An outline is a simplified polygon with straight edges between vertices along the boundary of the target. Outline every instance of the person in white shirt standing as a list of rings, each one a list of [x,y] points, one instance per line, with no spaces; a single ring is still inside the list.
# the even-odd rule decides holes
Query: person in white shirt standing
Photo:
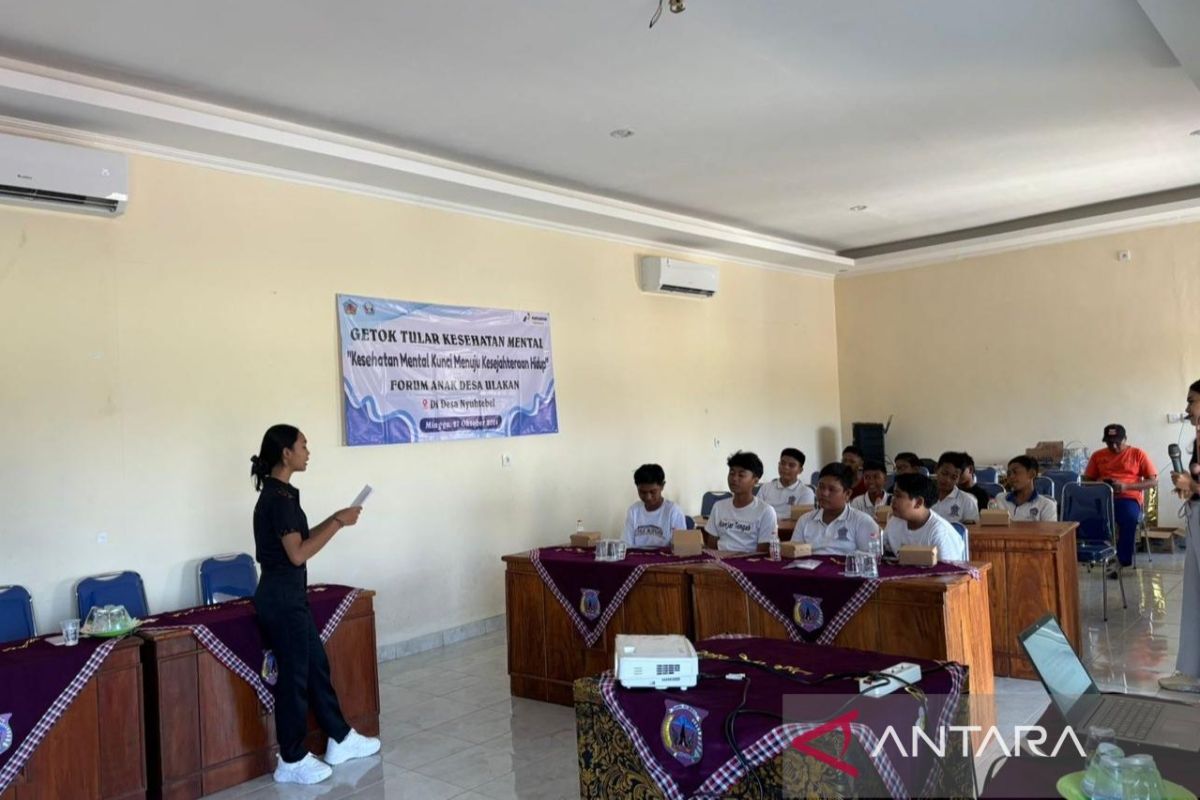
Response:
[[[686,519],[681,509],[674,503],[664,498],[662,493],[665,486],[665,472],[659,464],[644,464],[635,471],[633,476],[639,499],[627,510],[623,538],[627,546],[653,548],[670,546],[673,531],[686,529]]]
[[[863,474],[863,479],[867,489],[866,493],[856,496],[850,503],[851,507],[873,517],[879,507],[890,506],[891,496],[885,489],[887,477],[885,465],[881,461],[870,460],[864,463]]]
[[[798,522],[792,537],[793,542],[809,544],[816,555],[848,555],[859,551],[870,552],[871,541],[879,538],[879,527],[873,517],[851,507],[849,503],[855,476],[852,467],[839,463],[830,463],[821,470],[817,488],[818,508],[802,517]]]
[[[752,492],[763,474],[763,465],[757,454],[739,451],[727,459],[728,472],[727,485],[733,496],[719,501],[714,505],[705,527],[705,541],[708,546],[735,552],[769,551],[771,541],[778,541],[778,524],[774,508]]]
[[[944,452],[937,461],[936,482],[938,498],[930,509],[949,522],[973,523],[979,521],[978,502],[974,496],[961,490],[958,486],[962,473],[966,466],[966,458],[961,452]]]
[[[990,507],[1007,510],[1013,520],[1024,521],[1047,521],[1052,522],[1057,520],[1057,505],[1054,500],[1036,491],[1035,483],[1039,470],[1037,461],[1027,456],[1022,455],[1013,458],[1008,464],[1007,474],[1012,491],[1007,494],[998,495],[991,502]]]
[[[933,480],[920,474],[897,475],[893,488],[892,515],[885,529],[884,538],[887,549],[894,553],[899,553],[900,548],[905,545],[936,546],[939,561],[962,561],[964,554],[963,539],[950,523],[930,509],[930,503],[938,496]]]
[[[814,490],[803,482],[801,475],[806,459],[802,451],[790,447],[782,450],[778,465],[778,473],[779,477],[762,486],[757,496],[773,507],[778,519],[790,519],[792,505],[815,505]]]

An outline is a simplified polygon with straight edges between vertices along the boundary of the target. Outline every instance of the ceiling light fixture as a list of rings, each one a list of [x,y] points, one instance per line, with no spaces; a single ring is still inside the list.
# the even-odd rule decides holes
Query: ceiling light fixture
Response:
[[[614,138],[619,139],[626,139],[631,137],[635,134],[634,130],[621,128],[610,131],[609,135]]]
[[[867,210],[868,206],[859,204],[861,205],[855,205],[850,207],[848,211],[855,212],[861,212]]]
[[[657,8],[650,22],[649,27],[653,28],[660,18],[663,10],[664,2],[667,2],[670,11],[675,14],[682,13],[685,9],[685,0],[659,0]]]

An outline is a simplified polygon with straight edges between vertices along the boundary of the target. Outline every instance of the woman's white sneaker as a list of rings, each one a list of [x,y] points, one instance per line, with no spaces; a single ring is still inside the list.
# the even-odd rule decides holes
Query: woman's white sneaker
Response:
[[[366,737],[351,729],[347,736],[339,743],[330,738],[324,758],[325,762],[330,765],[336,765],[352,759],[370,756],[379,752],[381,745],[379,738]]]
[[[1171,691],[1200,693],[1200,679],[1195,678],[1179,672],[1174,673],[1171,677],[1159,679],[1159,684],[1162,689]]]
[[[332,768],[309,752],[303,759],[297,762],[286,762],[280,757],[274,775],[275,782],[282,783],[315,784],[325,780],[332,775]]]

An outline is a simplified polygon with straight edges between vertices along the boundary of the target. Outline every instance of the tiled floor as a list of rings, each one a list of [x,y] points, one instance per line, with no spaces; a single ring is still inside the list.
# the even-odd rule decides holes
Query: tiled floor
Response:
[[[262,800],[269,798],[354,798],[358,800],[470,800],[514,798],[565,800],[579,795],[572,709],[509,697],[504,633],[496,633],[380,665],[383,751],[380,756],[335,767],[332,779],[315,787],[275,786],[268,775],[211,797]],[[1084,635],[1084,659],[1102,689],[1157,693],[1157,677],[1173,672],[1178,643],[1183,555],[1155,554],[1152,566],[1139,554],[1142,569],[1125,578],[1129,609],[1122,609],[1116,581],[1109,581],[1109,623],[1102,622],[1099,573],[1081,573],[1080,590]],[[997,679],[999,726],[1011,742],[1011,727],[1034,722],[1047,707],[1047,696],[1037,681]],[[990,751],[979,765],[981,774],[999,751]]]

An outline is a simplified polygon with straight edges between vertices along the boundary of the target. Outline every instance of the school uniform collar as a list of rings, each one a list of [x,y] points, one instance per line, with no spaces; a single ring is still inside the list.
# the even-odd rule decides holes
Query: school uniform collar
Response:
[[[823,518],[823,510],[819,507],[815,508],[813,512],[813,519],[824,525],[830,526],[840,521],[844,521],[848,519],[852,508],[848,502],[844,507],[842,513],[832,521],[826,524]]]
[[[773,482],[782,490],[789,490],[794,488],[798,489],[803,483],[803,479],[799,476],[795,483],[789,486],[784,486],[778,476]]]
[[[1007,501],[1015,506],[1034,503],[1039,499],[1040,495],[1035,488],[1030,496],[1029,500],[1022,504],[1017,501],[1015,492],[1011,492],[1006,495]]]

